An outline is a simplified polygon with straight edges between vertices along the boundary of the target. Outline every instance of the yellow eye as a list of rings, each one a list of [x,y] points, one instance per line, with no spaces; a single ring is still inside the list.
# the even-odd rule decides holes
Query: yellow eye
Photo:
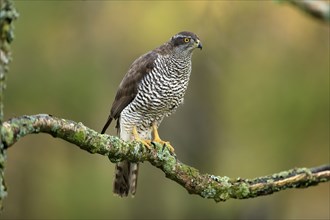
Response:
[[[190,38],[187,38],[187,37],[182,40],[186,43],[188,43],[190,40]]]

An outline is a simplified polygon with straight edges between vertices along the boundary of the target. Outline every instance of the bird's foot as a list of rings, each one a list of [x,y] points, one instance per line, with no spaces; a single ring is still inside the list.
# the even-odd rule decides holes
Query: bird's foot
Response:
[[[141,143],[147,148],[150,150],[152,147],[152,143],[155,142],[167,147],[172,154],[174,153],[174,147],[167,141],[163,141],[159,136],[159,134],[156,125],[153,125],[153,140],[149,140],[140,138],[140,137],[137,131],[136,127],[133,127],[133,132],[134,140],[135,140]]]
[[[167,146],[169,150],[173,155],[174,152],[174,147],[169,143],[171,142],[161,140],[161,138],[159,136],[158,130],[156,125],[154,123],[153,128],[153,135],[154,137],[152,142],[156,142],[161,144]]]
[[[152,146],[151,142],[152,142],[151,140],[147,140],[140,138],[136,128],[134,125],[133,129],[133,133],[134,139],[135,140],[141,143],[147,148],[150,150],[151,148],[151,144]]]
[[[161,143],[160,144],[167,147],[171,153],[172,154],[173,154],[175,150],[173,146],[171,145],[169,141],[164,141],[160,139],[155,139],[151,142]]]

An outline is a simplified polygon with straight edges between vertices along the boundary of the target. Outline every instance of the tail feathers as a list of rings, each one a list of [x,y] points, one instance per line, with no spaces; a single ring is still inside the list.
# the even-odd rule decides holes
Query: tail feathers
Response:
[[[130,192],[132,196],[134,196],[136,192],[137,186],[138,176],[139,164],[137,163],[130,163]]]
[[[104,134],[107,129],[111,123],[113,118],[114,117],[109,116],[106,123],[103,128],[101,132],[101,134]]]
[[[114,193],[122,197],[127,197],[129,193],[131,193],[133,197],[136,193],[137,181],[139,164],[137,163],[132,163],[127,161],[124,161],[117,163],[115,169],[115,177],[113,185],[113,193]]]

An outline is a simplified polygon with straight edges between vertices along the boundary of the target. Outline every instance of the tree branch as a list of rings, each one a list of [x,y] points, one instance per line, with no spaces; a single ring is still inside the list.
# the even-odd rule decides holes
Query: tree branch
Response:
[[[13,26],[12,21],[16,19],[18,15],[10,0],[0,0],[0,207],[2,207],[2,200],[7,194],[3,176],[6,153],[5,149],[11,146],[24,136],[35,133],[47,133],[72,143],[89,152],[104,155],[109,157],[110,161],[115,162],[126,160],[137,162],[149,161],[154,166],[158,167],[165,173],[167,178],[171,179],[183,186],[189,193],[199,195],[205,198],[213,199],[218,202],[227,200],[230,198],[242,199],[251,198],[263,195],[268,195],[289,188],[303,188],[330,181],[330,165],[323,166],[312,168],[297,168],[271,175],[252,179],[245,179],[241,178],[231,179],[225,176],[222,177],[208,174],[202,174],[196,169],[180,162],[177,158],[175,154],[171,154],[169,150],[158,143],[154,143],[154,149],[148,150],[139,143],[135,142],[125,142],[116,137],[101,134],[85,126],[81,123],[77,123],[69,120],[61,119],[46,114],[31,116],[24,116],[11,119],[7,122],[3,122],[3,92],[5,88],[5,80],[11,58],[10,44],[13,39]],[[326,21],[330,21],[330,9],[329,4],[325,1],[301,0],[286,0],[315,17]]]
[[[330,21],[330,5],[328,1],[318,0],[285,0],[315,18],[328,22]]]
[[[10,44],[14,38],[13,29],[14,29],[13,24],[13,20],[17,19],[18,15],[17,11],[15,9],[12,4],[9,0],[0,0],[0,129],[3,121],[3,114],[4,116],[3,109],[4,91],[6,86],[5,82],[9,67],[9,64],[11,60],[11,53]],[[2,200],[6,197],[7,193],[6,187],[4,179],[4,170],[5,164],[6,152],[2,144],[1,135],[0,138],[0,210],[2,207]]]
[[[330,179],[330,165],[328,165],[312,168],[296,168],[271,175],[252,179],[248,179],[238,178],[232,179],[226,176],[222,177],[208,174],[203,174],[194,168],[184,164],[177,159],[176,155],[171,153],[166,146],[163,146],[158,143],[153,143],[153,147],[150,151],[141,144],[137,142],[124,142],[120,138],[99,133],[85,126],[81,123],[77,123],[72,121],[58,118],[45,114],[25,116],[10,119],[2,124],[1,133],[3,143],[7,148],[11,146],[21,138],[29,134],[46,133],[70,142],[91,153],[95,153],[108,156],[111,162],[117,162],[123,160],[128,160],[134,162],[141,162],[148,161],[154,166],[159,168],[165,173],[166,177],[180,184],[191,194],[196,194],[206,198],[213,199],[217,202],[221,201],[225,201],[231,198],[238,199],[245,199],[270,194],[290,188],[304,188],[316,185],[322,182],[328,182]]]

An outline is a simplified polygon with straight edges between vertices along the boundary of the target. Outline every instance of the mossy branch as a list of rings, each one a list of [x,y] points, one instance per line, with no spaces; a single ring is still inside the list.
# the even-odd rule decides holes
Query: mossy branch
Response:
[[[17,19],[18,15],[17,11],[12,4],[10,0],[0,0],[0,128],[1,128],[4,116],[4,106],[3,102],[4,98],[4,91],[6,87],[6,75],[9,69],[9,64],[11,60],[11,50],[10,45],[13,40],[14,36],[13,31],[14,27],[12,22]],[[2,144],[1,135],[0,137],[0,209],[2,209],[2,204],[3,198],[5,198],[7,194],[6,186],[4,178],[4,170],[5,166],[6,152]]]
[[[231,198],[240,199],[245,199],[270,194],[290,188],[304,188],[316,185],[322,182],[328,182],[330,179],[330,165],[327,165],[314,168],[296,168],[267,176],[250,179],[236,178],[232,179],[228,177],[200,173],[197,169],[184,164],[177,159],[176,155],[171,153],[166,146],[163,146],[158,143],[154,143],[151,150],[147,149],[141,144],[137,142],[126,142],[117,137],[101,134],[85,126],[81,122],[77,123],[73,121],[58,118],[45,114],[38,114],[40,115],[24,116],[10,119],[9,121],[4,122],[0,132],[4,146],[9,147],[16,143],[19,139],[29,134],[46,133],[70,142],[91,153],[95,153],[107,156],[111,162],[117,162],[123,160],[128,160],[134,162],[140,162],[149,161],[152,165],[161,169],[169,179],[173,180],[183,186],[191,194],[196,194],[202,197],[213,199],[217,202],[221,201],[225,201]]]
[[[96,153],[107,156],[113,163],[121,160],[140,161],[138,162],[148,161],[153,165],[163,170],[167,177],[175,181],[187,189],[189,193],[196,194],[206,198],[210,198],[216,201],[224,201],[230,198],[242,199],[256,197],[262,195],[266,195],[289,188],[297,188],[308,187],[323,182],[328,182],[330,174],[330,165],[313,168],[298,168],[282,172],[269,176],[256,178],[251,180],[239,178],[233,179],[206,174],[201,174],[197,169],[188,166],[182,163],[164,147],[158,143],[154,143],[154,149],[148,150],[138,143],[134,142],[128,143],[121,140],[119,138],[101,134],[79,123],[46,115],[24,116],[12,119],[3,123],[3,92],[6,86],[5,81],[11,59],[11,54],[10,45],[13,39],[13,21],[19,16],[13,5],[11,0],[0,0],[0,132],[0,209],[2,206],[2,200],[7,194],[4,179],[4,167],[6,155],[6,148],[10,147],[22,137],[34,133],[47,133],[70,142],[91,153]],[[329,3],[325,1],[303,0],[286,0],[311,15],[324,21],[330,21],[330,8]]]

